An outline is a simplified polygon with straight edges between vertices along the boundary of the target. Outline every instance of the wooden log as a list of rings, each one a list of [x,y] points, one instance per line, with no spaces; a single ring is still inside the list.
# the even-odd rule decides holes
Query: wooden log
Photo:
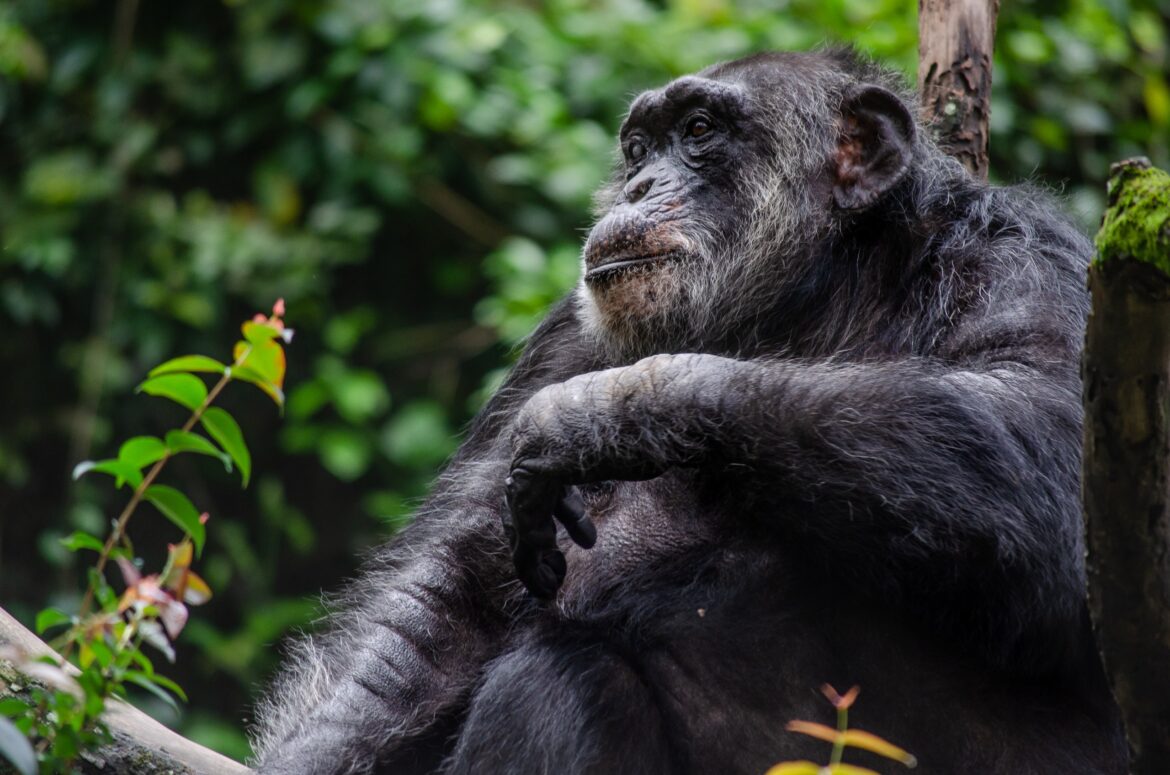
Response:
[[[922,108],[935,139],[944,150],[961,161],[972,174],[987,179],[992,54],[999,0],[919,0],[919,56],[918,79]]]
[[[1083,487],[1088,553],[1089,600],[1096,634],[1108,676],[1125,721],[1133,773],[1140,775],[1170,774],[1170,176],[1141,159],[1115,165],[1109,184],[1109,206],[1097,239],[1098,255],[1088,271],[1092,301],[1083,362],[1085,413]]]

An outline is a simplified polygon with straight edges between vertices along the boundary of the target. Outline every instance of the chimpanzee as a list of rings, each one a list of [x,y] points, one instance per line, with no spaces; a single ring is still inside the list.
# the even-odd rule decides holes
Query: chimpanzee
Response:
[[[862,686],[851,722],[909,748],[927,773],[1121,773],[1125,753],[1116,713],[1097,663],[1087,619],[1078,485],[1082,420],[1078,359],[1087,302],[1083,279],[1091,245],[1035,190],[987,186],[939,151],[916,124],[914,101],[894,76],[845,49],[767,54],[711,67],[635,98],[620,132],[622,164],[599,198],[601,214],[584,247],[581,284],[535,330],[510,378],[480,414],[412,525],[387,545],[341,598],[328,631],[302,640],[261,711],[259,769],[269,773],[761,773],[780,759],[827,759],[826,744],[785,731],[789,719],[833,720],[819,685]],[[857,761],[885,772],[891,767],[864,753]]]

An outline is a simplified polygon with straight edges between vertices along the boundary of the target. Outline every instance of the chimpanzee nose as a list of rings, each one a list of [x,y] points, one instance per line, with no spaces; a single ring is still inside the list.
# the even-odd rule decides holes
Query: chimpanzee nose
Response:
[[[632,204],[636,203],[646,195],[653,186],[655,179],[651,176],[639,176],[629,183],[625,188],[624,193],[626,201]]]

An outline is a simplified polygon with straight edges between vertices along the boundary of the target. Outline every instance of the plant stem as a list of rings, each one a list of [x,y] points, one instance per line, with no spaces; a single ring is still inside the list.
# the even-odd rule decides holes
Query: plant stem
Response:
[[[117,519],[113,530],[104,544],[95,567],[99,574],[104,571],[114,547],[118,545],[125,535],[128,522],[147,491],[171,457],[171,452],[167,451],[148,471]],[[199,420],[208,407],[212,404],[231,379],[231,370],[241,365],[248,356],[252,348],[249,344],[240,354],[212,388],[203,401],[195,410],[181,428],[182,432],[189,432]],[[79,618],[84,619],[89,613],[92,606],[95,592],[91,584],[87,589],[80,608]],[[63,657],[67,659],[75,641],[70,640],[63,649]]]
[[[837,727],[839,734],[833,745],[829,767],[831,768],[841,763],[845,746],[844,735],[848,727],[847,719],[848,713],[848,708],[838,708],[837,715]]]

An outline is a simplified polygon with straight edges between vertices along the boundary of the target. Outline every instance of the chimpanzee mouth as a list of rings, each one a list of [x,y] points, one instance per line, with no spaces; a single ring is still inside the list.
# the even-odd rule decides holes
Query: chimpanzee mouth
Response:
[[[607,260],[602,264],[587,269],[584,278],[588,283],[601,282],[611,280],[621,275],[639,268],[680,259],[683,255],[681,251],[674,250],[650,255],[638,255],[620,254]]]

